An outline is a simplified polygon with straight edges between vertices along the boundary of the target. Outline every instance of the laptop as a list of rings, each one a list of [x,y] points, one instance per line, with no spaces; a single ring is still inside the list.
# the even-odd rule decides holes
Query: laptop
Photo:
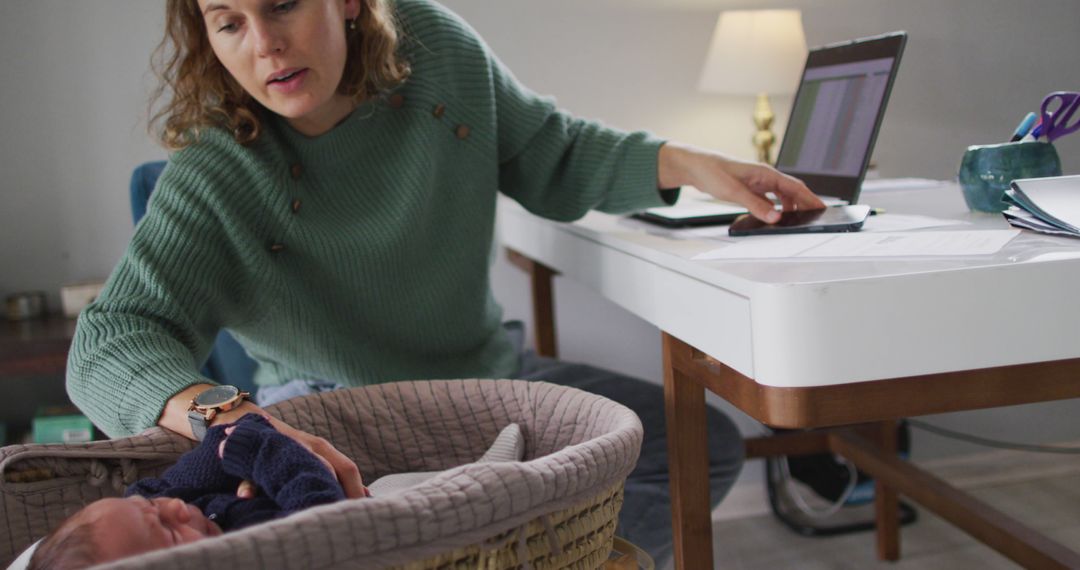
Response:
[[[887,34],[817,47],[809,51],[777,160],[776,168],[803,181],[829,204],[856,204],[908,36],[904,31]],[[674,206],[648,209],[633,216],[669,227],[686,227],[729,223],[747,211],[742,206],[710,200],[691,199]]]

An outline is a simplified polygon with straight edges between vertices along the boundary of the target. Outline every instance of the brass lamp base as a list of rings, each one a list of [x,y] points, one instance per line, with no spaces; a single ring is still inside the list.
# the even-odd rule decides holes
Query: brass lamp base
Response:
[[[753,122],[758,129],[752,140],[757,153],[757,161],[772,165],[771,150],[776,138],[771,129],[775,116],[765,91],[758,94],[753,115]]]

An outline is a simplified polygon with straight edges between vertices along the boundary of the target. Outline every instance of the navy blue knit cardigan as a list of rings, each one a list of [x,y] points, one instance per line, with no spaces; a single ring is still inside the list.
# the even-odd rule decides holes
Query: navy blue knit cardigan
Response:
[[[265,418],[257,414],[247,414],[235,423],[236,429],[227,439],[223,459],[218,457],[218,448],[225,435],[226,424],[210,427],[202,444],[183,456],[159,478],[142,479],[128,488],[125,496],[140,495],[148,498],[175,497],[195,506],[227,532],[286,515],[303,509],[344,499],[345,495],[335,476],[310,452],[294,440],[276,431]],[[245,479],[253,482],[259,490],[253,499],[241,499],[236,496],[238,485]]]

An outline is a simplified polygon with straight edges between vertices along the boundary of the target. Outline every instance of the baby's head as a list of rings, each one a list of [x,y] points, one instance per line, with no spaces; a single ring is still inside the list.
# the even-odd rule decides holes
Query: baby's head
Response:
[[[95,501],[68,518],[40,542],[28,566],[31,569],[56,569],[81,568],[222,534],[221,529],[194,507],[178,499],[147,499],[136,495],[124,499],[112,498]]]

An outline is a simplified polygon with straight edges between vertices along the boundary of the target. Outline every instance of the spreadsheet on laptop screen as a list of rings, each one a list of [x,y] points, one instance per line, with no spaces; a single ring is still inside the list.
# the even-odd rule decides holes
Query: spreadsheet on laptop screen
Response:
[[[805,71],[778,160],[777,165],[783,172],[838,176],[859,176],[873,137],[877,118],[887,90],[894,58],[883,58],[809,68]]]

